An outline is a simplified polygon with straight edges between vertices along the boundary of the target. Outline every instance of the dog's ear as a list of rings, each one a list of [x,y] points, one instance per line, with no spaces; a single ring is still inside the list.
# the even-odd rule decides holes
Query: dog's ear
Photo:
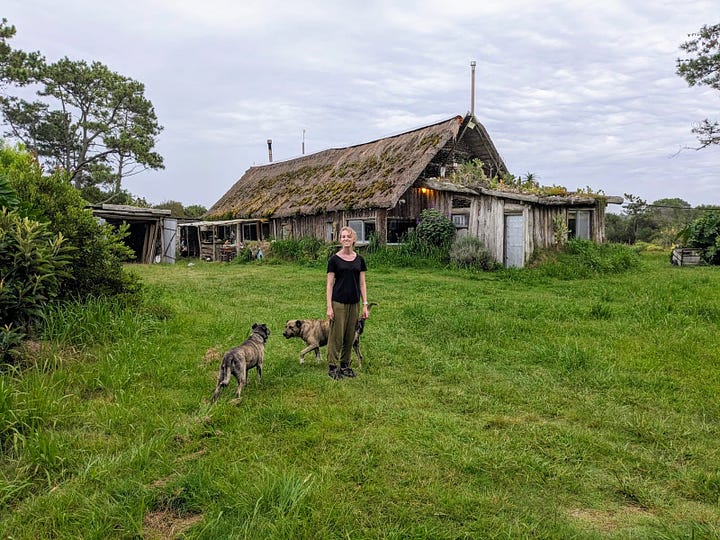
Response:
[[[258,326],[258,324],[257,323],[253,323],[252,328],[254,331]]]
[[[302,322],[301,320],[297,320],[295,321],[295,325],[297,328],[301,328],[302,324]]]

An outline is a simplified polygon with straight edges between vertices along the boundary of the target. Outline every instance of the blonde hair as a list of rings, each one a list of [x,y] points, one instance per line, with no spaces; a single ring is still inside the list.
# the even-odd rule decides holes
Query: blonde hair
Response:
[[[353,240],[353,243],[357,242],[357,234],[354,229],[348,226],[344,226],[340,229],[339,233],[339,237],[341,237],[343,232],[344,231],[345,231],[349,232]]]

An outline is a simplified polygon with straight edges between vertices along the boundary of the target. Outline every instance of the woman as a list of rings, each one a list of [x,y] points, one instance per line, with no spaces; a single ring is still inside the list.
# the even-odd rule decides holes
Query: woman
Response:
[[[341,249],[329,259],[327,267],[327,281],[326,290],[327,316],[330,321],[330,332],[328,347],[329,376],[337,380],[343,377],[355,377],[350,365],[352,346],[359,314],[359,304],[362,299],[362,319],[369,317],[365,275],[367,268],[363,257],[353,250],[357,238],[354,230],[347,226],[340,229],[340,239]]]

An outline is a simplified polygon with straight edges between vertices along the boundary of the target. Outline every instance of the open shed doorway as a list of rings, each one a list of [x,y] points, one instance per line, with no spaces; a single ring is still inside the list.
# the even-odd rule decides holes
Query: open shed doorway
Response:
[[[120,227],[124,223],[129,224],[128,235],[124,240],[125,244],[132,249],[135,256],[133,262],[148,264],[156,262],[165,262],[163,254],[163,226],[166,218],[170,218],[171,211],[164,209],[141,208],[122,205],[112,205],[104,204],[92,208],[93,215],[116,227]],[[174,262],[174,251],[171,258]]]

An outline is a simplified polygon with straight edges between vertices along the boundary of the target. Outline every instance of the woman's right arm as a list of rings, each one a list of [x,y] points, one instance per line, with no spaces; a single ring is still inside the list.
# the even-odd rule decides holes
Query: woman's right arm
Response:
[[[334,272],[327,272],[326,293],[326,297],[327,317],[329,320],[333,320],[334,316],[332,305],[332,294],[335,276]]]

